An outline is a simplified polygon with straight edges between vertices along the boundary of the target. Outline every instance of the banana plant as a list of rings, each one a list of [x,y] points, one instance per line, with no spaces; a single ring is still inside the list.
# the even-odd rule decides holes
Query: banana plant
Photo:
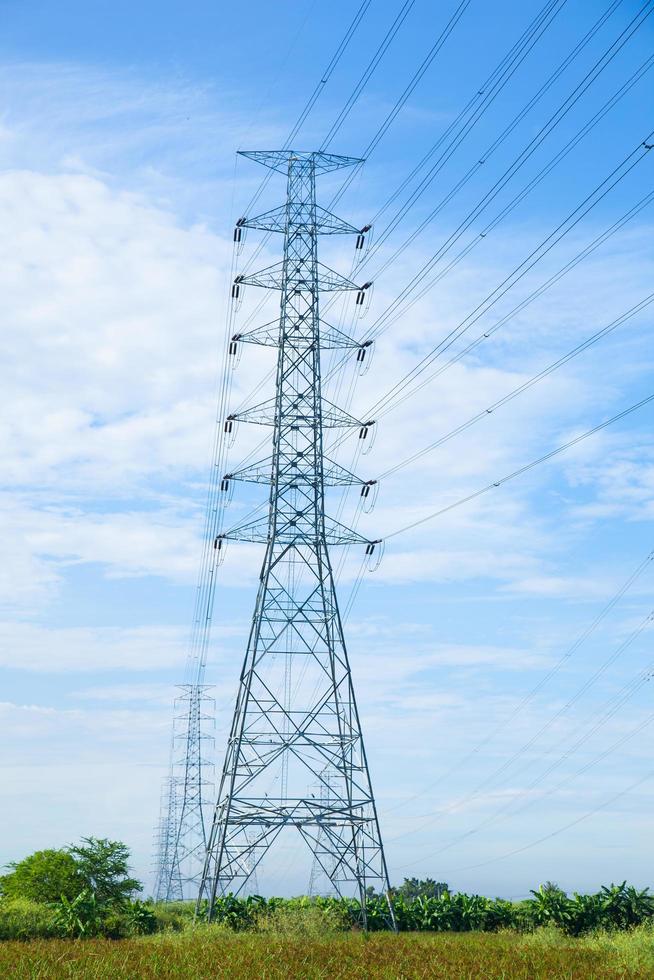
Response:
[[[65,937],[83,938],[98,935],[102,926],[102,917],[94,893],[88,889],[84,889],[72,900],[62,895],[59,903],[55,904],[57,926]]]

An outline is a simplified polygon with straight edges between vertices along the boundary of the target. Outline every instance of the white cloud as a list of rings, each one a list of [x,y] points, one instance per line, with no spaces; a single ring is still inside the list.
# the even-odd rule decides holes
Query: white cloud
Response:
[[[150,671],[175,667],[181,672],[185,661],[188,631],[172,627],[140,627],[136,628],[112,627],[83,627],[57,628],[17,622],[0,623],[0,666],[29,671],[57,673],[107,671]]]

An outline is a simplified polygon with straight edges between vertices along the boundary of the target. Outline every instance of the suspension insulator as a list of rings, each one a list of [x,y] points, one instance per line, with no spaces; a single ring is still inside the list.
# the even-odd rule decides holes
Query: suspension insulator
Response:
[[[234,425],[235,417],[234,415],[229,415],[225,421],[224,426],[224,433],[232,433],[234,429]]]
[[[227,542],[224,533],[215,537],[214,542],[214,551],[216,552],[215,563],[216,567],[222,566],[224,562],[227,548],[226,547]]]
[[[363,424],[359,431],[359,450],[363,456],[369,454],[373,447],[376,435],[376,427],[374,419]]]
[[[369,543],[366,548],[365,556],[369,559],[367,563],[368,571],[373,572],[379,568],[384,554],[384,543],[382,539],[378,539]]]
[[[360,364],[364,362],[368,348],[372,345],[372,341],[366,341],[358,348],[356,360]]]
[[[376,504],[379,492],[379,485],[377,480],[368,480],[361,486],[360,497],[360,504],[361,510],[365,513],[372,513]],[[367,448],[361,450],[362,454],[366,454]]]
[[[356,251],[362,251],[364,247],[366,239],[366,234],[371,230],[371,225],[365,225],[359,232],[356,239],[355,248]]]
[[[230,479],[228,475],[225,475],[221,481],[220,488],[222,492],[228,492],[230,485]]]
[[[358,290],[356,298],[356,306],[362,306],[366,298],[366,291],[372,286],[372,282],[367,282]]]
[[[236,243],[241,243],[244,231],[243,226],[245,223],[246,219],[243,217],[238,219],[234,230],[233,241]]]
[[[233,299],[238,299],[240,295],[241,288],[241,284],[243,280],[243,276],[239,274],[234,280],[232,287],[231,295]]]
[[[231,356],[235,356],[238,351],[238,342],[240,338],[241,334],[235,334],[231,339],[229,345],[228,351]]]

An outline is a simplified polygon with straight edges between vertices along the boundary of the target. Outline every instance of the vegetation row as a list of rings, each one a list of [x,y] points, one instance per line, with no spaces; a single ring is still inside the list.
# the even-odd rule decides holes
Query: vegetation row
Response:
[[[194,903],[157,903],[136,898],[143,886],[129,874],[127,846],[119,842],[86,838],[80,844],[61,850],[40,851],[9,867],[9,873],[0,879],[0,940],[18,939],[103,937],[117,939],[167,932],[181,932],[193,926]],[[393,903],[399,931],[454,932],[515,930],[526,933],[550,925],[573,937],[600,930],[628,930],[649,922],[654,924],[654,895],[625,884],[606,886],[595,894],[568,894],[550,882],[531,893],[531,898],[518,902],[453,892],[444,884],[431,880],[407,879],[393,891]],[[236,932],[345,932],[357,927],[361,912],[358,901],[331,897],[267,898],[256,896],[241,898],[230,895],[217,899],[212,920],[217,927]],[[385,929],[387,912],[385,898],[371,893],[367,903],[368,926],[372,930]],[[199,918],[206,919],[206,905],[202,907]]]

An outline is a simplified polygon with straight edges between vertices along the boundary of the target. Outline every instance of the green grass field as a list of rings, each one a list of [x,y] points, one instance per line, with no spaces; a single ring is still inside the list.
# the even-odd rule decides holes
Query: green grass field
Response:
[[[572,939],[552,930],[542,930],[527,936],[513,932],[441,934],[335,934],[320,936],[260,934],[235,934],[213,926],[173,935],[158,935],[117,942],[109,940],[8,942],[0,943],[0,976],[14,980],[50,978],[97,978],[103,980],[145,980],[221,978],[271,980],[278,978],[347,978],[351,980],[418,978],[516,978],[552,980],[556,978],[654,978],[654,932],[646,927],[628,933]]]

